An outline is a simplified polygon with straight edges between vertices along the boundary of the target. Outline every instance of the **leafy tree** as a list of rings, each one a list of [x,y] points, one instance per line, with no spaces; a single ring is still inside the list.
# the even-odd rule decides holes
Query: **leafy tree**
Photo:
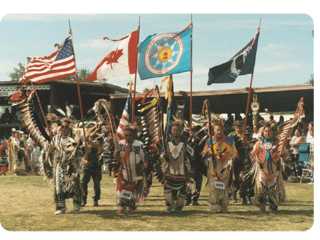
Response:
[[[87,69],[79,69],[78,72],[78,76],[79,80],[86,80],[88,76],[90,73],[91,72]]]
[[[13,81],[17,81],[17,83],[22,76],[25,70],[25,67],[20,61],[17,66],[18,67],[14,67],[13,70],[13,72],[9,74],[9,76],[12,82]]]
[[[305,83],[309,84],[314,85],[314,76],[315,75],[311,74],[310,79]]]
[[[83,81],[85,81],[90,73],[91,72],[87,69],[78,69],[77,73],[78,75],[78,80]],[[68,77],[66,79],[68,80],[72,80],[76,78],[73,76]]]

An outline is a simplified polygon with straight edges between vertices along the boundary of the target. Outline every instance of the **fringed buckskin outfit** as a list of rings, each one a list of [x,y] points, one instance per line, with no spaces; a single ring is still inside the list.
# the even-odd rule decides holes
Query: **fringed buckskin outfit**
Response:
[[[279,197],[278,180],[280,172],[280,161],[277,152],[276,144],[270,139],[261,137],[256,143],[251,153],[255,162],[256,173],[255,174],[255,196],[256,204],[260,207],[261,211],[265,211],[265,208],[268,202],[272,211],[276,211],[278,207],[279,201]]]
[[[235,147],[233,138],[229,137],[225,137],[218,141],[212,139],[211,152],[208,146],[206,146],[207,149],[205,150],[206,158],[208,162],[208,173],[207,175],[208,179],[209,195],[208,202],[210,211],[221,212],[226,212],[228,205],[228,197],[230,185],[230,181],[231,169],[233,160],[237,155],[237,151]]]
[[[117,155],[118,167],[116,182],[117,204],[120,209],[128,210],[131,211],[136,209],[136,202],[143,200],[144,180],[144,171],[145,159],[141,141],[134,140],[132,144],[129,144],[126,140],[122,140],[118,142],[120,148]]]
[[[166,154],[162,154],[162,170],[165,176],[164,191],[165,200],[168,212],[177,211],[181,211],[185,204],[186,192],[186,188],[188,180],[191,176],[191,172],[190,155],[188,149],[188,145],[182,141],[175,142],[174,140],[170,140],[166,145]]]
[[[54,183],[54,197],[56,205],[56,210],[64,212],[66,208],[65,200],[69,198],[73,198],[73,204],[74,210],[78,211],[80,209],[81,199],[80,176],[80,157],[77,155],[78,151],[78,147],[76,142],[70,130],[70,134],[67,136],[63,136],[60,132],[55,135],[52,140],[50,152],[53,154]]]

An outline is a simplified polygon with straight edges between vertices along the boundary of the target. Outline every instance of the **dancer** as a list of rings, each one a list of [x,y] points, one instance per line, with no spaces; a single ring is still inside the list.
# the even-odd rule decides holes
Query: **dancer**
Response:
[[[146,163],[145,160],[145,155],[142,147],[142,143],[136,139],[136,127],[133,125],[127,125],[124,130],[124,139],[119,141],[119,145],[115,148],[115,159],[118,164],[117,170],[115,171],[116,177],[117,204],[118,206],[118,214],[128,213],[132,213],[136,208],[137,202],[143,199],[144,183],[144,171]]]
[[[182,137],[183,122],[178,120],[178,121],[173,122],[171,129],[171,135],[169,141],[165,143],[165,150],[162,154],[162,170],[165,176],[164,189],[165,202],[169,213],[182,211],[185,204],[187,183],[190,181],[191,173],[190,155],[187,150],[187,146]]]
[[[80,176],[80,156],[78,156],[79,151],[78,150],[79,143],[76,142],[74,134],[70,126],[71,120],[67,118],[62,118],[62,124],[58,132],[53,138],[50,144],[50,153],[53,154],[53,168],[54,192],[54,196],[56,207],[55,215],[65,214],[66,208],[66,199],[73,198],[73,212],[78,213],[80,209],[81,199]]]
[[[207,159],[208,163],[208,172],[207,176],[209,184],[208,183],[209,189],[209,210],[219,213],[223,213],[228,211],[228,207],[229,197],[228,197],[230,186],[230,177],[232,166],[233,161],[237,156],[237,151],[234,142],[233,138],[224,136],[224,129],[222,124],[219,120],[213,123],[213,129],[212,140],[209,139],[209,144],[205,146],[204,153]]]

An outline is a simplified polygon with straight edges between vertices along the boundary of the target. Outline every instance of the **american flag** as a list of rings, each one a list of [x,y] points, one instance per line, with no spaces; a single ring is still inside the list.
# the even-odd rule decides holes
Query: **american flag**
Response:
[[[116,132],[120,140],[124,138],[124,129],[129,125],[131,117],[131,98],[130,94],[127,98],[125,106],[123,110],[121,118]]]
[[[48,56],[36,57],[31,57],[27,65],[24,73],[19,82],[25,84],[30,82],[35,83],[45,83],[52,80],[57,80],[65,78],[76,73],[76,67],[73,47],[71,35],[65,39],[62,47],[49,54]]]

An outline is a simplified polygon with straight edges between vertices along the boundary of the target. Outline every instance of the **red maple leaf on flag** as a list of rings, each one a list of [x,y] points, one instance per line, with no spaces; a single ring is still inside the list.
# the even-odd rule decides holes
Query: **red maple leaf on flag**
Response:
[[[112,68],[112,64],[114,63],[118,63],[118,59],[123,55],[123,49],[117,49],[112,51],[105,57],[104,62],[105,60],[106,64],[110,64],[111,70]]]

